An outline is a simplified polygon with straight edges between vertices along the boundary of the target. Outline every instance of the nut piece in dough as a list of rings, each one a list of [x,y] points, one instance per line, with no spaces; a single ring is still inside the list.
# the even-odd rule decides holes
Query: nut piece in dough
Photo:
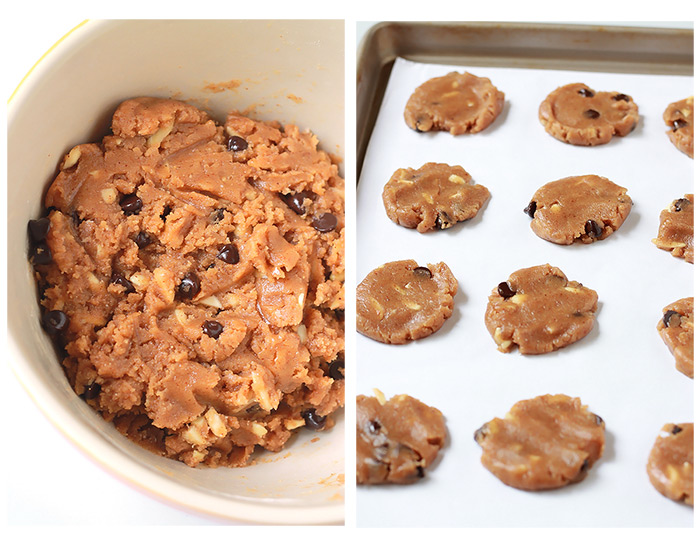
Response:
[[[357,396],[356,441],[357,445],[356,468],[356,479],[358,484],[412,483],[425,476],[425,471],[434,461],[445,442],[447,431],[443,415],[438,409],[428,406],[408,395],[397,395],[386,401],[382,393],[378,393],[377,397]]]
[[[490,296],[485,316],[485,322],[500,351],[507,352],[517,346],[522,354],[542,354],[564,347],[585,337],[593,328],[597,306],[597,293],[575,281],[569,281],[561,270],[547,264],[515,271],[508,279],[494,288]]]
[[[633,204],[625,188],[619,186],[607,179],[596,175],[586,175],[569,177],[548,183],[536,191],[525,211],[532,217],[531,228],[537,236],[548,241],[563,245],[569,245],[579,241],[586,244],[606,238],[619,228],[628,216]]]
[[[694,159],[694,97],[690,97],[670,104],[664,112],[663,117],[665,124],[671,128],[667,133],[670,140],[678,149],[690,157]]]
[[[405,107],[404,118],[409,127],[419,132],[438,131],[448,131],[453,135],[460,135],[466,133],[477,133],[488,127],[502,111],[504,104],[504,93],[498,90],[488,78],[478,77],[469,73],[452,72],[443,76],[430,79],[418,87],[410,97]]]
[[[615,136],[627,136],[635,127],[639,118],[637,106],[629,95],[616,92],[597,92],[582,83],[573,83],[558,88],[550,93],[541,104],[539,110],[539,118],[548,133],[560,141],[581,146],[593,146],[607,143]]]
[[[661,494],[672,500],[681,501],[692,506],[694,502],[694,423],[682,423],[676,424],[670,423],[664,425],[652,448],[647,465],[647,472],[651,483]]]
[[[676,301],[663,308],[663,316],[657,325],[657,329],[664,342],[672,353],[676,361],[676,368],[682,373],[690,378],[694,378],[694,297],[688,297]]]
[[[446,164],[427,163],[418,169],[402,168],[397,170],[385,186],[383,192],[383,201],[388,217],[394,222],[407,228],[413,228],[422,233],[437,229],[448,229],[458,222],[473,218],[489,197],[489,191],[483,186],[474,183],[470,175],[460,166],[450,166]]]
[[[413,259],[386,263],[370,272],[357,287],[357,330],[364,335],[380,342],[392,344],[401,344],[426,337],[437,331],[452,314],[458,283],[448,266],[442,262],[420,267]]]
[[[687,194],[682,198],[675,200],[665,209],[660,213],[660,224],[658,234],[652,241],[658,248],[669,251],[674,257],[684,258],[686,262],[694,263],[694,194]]]
[[[592,466],[602,455],[605,443],[605,425],[602,419],[582,405],[580,399],[558,394],[541,396],[528,400],[523,400],[515,404],[503,419],[495,418],[485,424],[474,433],[475,440],[482,448],[481,463],[506,485],[523,490],[540,490],[557,488],[583,480]]]

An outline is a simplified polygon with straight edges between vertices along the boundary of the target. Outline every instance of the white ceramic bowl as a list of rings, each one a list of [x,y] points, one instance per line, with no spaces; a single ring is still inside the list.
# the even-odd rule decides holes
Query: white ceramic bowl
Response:
[[[111,115],[121,100],[142,94],[183,99],[208,110],[216,118],[224,120],[227,111],[254,107],[252,117],[293,123],[316,132],[325,151],[343,157],[344,117],[344,42],[342,21],[171,21],[143,20],[139,21],[87,21],[68,34],[32,69],[10,101],[8,111],[8,316],[9,359],[16,374],[39,407],[67,437],[107,469],[129,483],[174,504],[211,515],[251,522],[289,524],[327,524],[343,522],[344,427],[342,415],[331,432],[300,431],[279,455],[264,453],[257,465],[236,469],[195,469],[145,451],[122,436],[72,392],[46,335],[41,331],[34,279],[27,258],[26,226],[29,219],[39,216],[43,191],[55,175],[60,158],[75,144],[98,140],[108,132]],[[240,86],[226,84],[235,79]]]

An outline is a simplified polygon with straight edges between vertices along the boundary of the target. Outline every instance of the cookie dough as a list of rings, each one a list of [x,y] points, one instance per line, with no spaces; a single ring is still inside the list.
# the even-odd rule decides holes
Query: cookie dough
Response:
[[[548,183],[535,192],[530,203],[524,210],[532,219],[530,226],[537,236],[548,241],[563,245],[570,245],[577,241],[588,244],[608,237],[621,226],[629,214],[633,204],[625,189],[603,177],[595,175],[585,175],[569,177]]]
[[[657,325],[657,329],[664,342],[672,353],[676,361],[676,367],[682,374],[694,379],[694,297],[687,297],[679,300],[663,308],[663,316]]]
[[[687,194],[682,198],[675,200],[665,209],[660,213],[660,224],[658,234],[652,241],[658,248],[669,251],[673,256],[681,258],[690,263],[694,263],[694,194]]]
[[[663,117],[664,123],[672,129],[666,132],[670,140],[679,150],[694,159],[694,97],[690,97],[670,104],[664,112]]]
[[[444,262],[419,266],[413,259],[387,263],[375,269],[367,275],[357,288],[357,330],[364,335],[380,342],[392,344],[402,344],[428,336],[439,330],[452,313],[458,285],[457,281],[448,266]]]
[[[608,143],[614,135],[622,137],[628,135],[635,127],[639,119],[638,108],[630,96],[617,92],[597,92],[582,83],[573,83],[558,88],[549,94],[541,104],[539,110],[539,118],[548,133],[558,140],[575,145],[590,146]]]
[[[486,326],[501,352],[508,352],[517,346],[521,354],[538,354],[547,353],[571,344],[585,337],[593,328],[597,306],[597,293],[575,281],[569,281],[561,270],[546,264],[516,271],[494,289],[489,297],[485,318]]]
[[[481,463],[506,485],[523,490],[540,490],[557,488],[583,480],[593,465],[602,455],[605,443],[605,424],[599,416],[590,412],[586,406],[582,406],[579,398],[572,398],[562,394],[541,396],[516,403],[503,419],[495,418],[485,424],[475,432],[474,438],[482,448]]]
[[[470,175],[460,166],[450,166],[446,164],[428,163],[416,170],[409,168],[398,169],[385,186],[383,192],[383,201],[388,217],[394,222],[402,226],[415,229],[422,233],[437,229],[447,229],[459,222],[473,218],[489,197],[489,191],[483,186],[474,183]]]
[[[222,127],[202,111],[181,101],[145,97],[123,101],[112,117],[112,133],[99,144],[79,144],[66,155],[44,201],[47,216],[29,224],[30,253],[41,296],[42,324],[58,346],[65,372],[74,391],[126,436],[162,455],[196,466],[242,466],[257,446],[278,452],[297,428],[332,428],[332,414],[344,404],[344,380],[332,377],[332,366],[344,354],[344,182],[329,155],[319,150],[315,136],[292,125],[254,121],[233,111]]]
[[[694,423],[671,424],[664,425],[652,448],[647,465],[647,472],[651,483],[661,494],[672,500],[685,502],[690,505],[694,505]]]
[[[444,446],[447,433],[444,417],[438,409],[431,407],[408,395],[397,395],[387,401],[381,393],[377,392],[377,397],[370,397],[361,395],[357,397],[356,455],[356,479],[358,484],[412,483],[425,476],[425,472],[435,460],[440,450]]]
[[[504,105],[504,93],[498,90],[488,78],[478,77],[469,73],[450,72],[446,75],[430,79],[418,87],[410,97],[405,107],[404,118],[409,127],[419,132],[438,131],[448,131],[453,135],[479,132],[491,125],[501,112]]]

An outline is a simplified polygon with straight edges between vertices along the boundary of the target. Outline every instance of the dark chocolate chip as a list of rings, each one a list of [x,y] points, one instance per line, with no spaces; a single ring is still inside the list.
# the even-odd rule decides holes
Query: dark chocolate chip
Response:
[[[592,109],[589,109],[583,112],[583,116],[587,118],[594,119],[598,118],[601,114],[597,111]]]
[[[507,299],[515,295],[518,292],[512,289],[508,282],[500,282],[497,288],[499,295],[505,299]]]
[[[97,398],[101,391],[101,386],[98,382],[94,382],[89,385],[85,387],[83,395],[84,399],[91,400]]]
[[[36,242],[44,241],[48,234],[50,227],[50,221],[48,217],[43,218],[29,221],[28,224],[29,238],[30,236],[31,241]]]
[[[594,96],[594,92],[587,88],[581,88],[577,93],[585,97],[592,97]]]
[[[597,222],[593,220],[588,220],[585,224],[585,231],[590,237],[594,238],[598,238],[602,234],[603,230]]]
[[[208,320],[204,322],[202,328],[203,332],[214,339],[218,339],[218,338],[223,331],[223,325],[217,321],[212,320]]]
[[[487,435],[488,431],[488,423],[486,423],[483,425],[478,429],[474,432],[474,438],[477,443],[481,442]]]
[[[442,211],[438,211],[438,215],[435,222],[437,229],[445,229],[451,227],[454,223],[452,219],[446,212]]]
[[[611,98],[616,101],[625,100],[623,101],[628,102],[630,101],[630,97],[627,95],[620,93],[618,93]]]
[[[331,378],[335,380],[344,380],[344,374],[345,362],[344,357],[340,356],[329,364],[328,373]],[[342,372],[339,370],[343,370]]]
[[[225,208],[217,208],[212,215],[212,219],[211,219],[213,223],[217,223],[221,221],[224,217]]]
[[[673,130],[674,132],[679,129],[687,125],[687,122],[683,119],[676,119],[672,121]]]
[[[224,244],[220,249],[217,258],[229,264],[234,264],[238,263],[240,259],[239,254],[237,247],[233,244]]]
[[[687,198],[681,198],[676,200],[673,203],[674,211],[679,212],[685,209],[690,202]]]
[[[153,242],[153,240],[149,233],[144,231],[140,231],[136,236],[134,240],[138,247],[141,249],[145,248]]]
[[[284,194],[279,194],[280,197],[292,211],[299,215],[303,215],[306,213],[306,209],[304,205],[304,199],[311,199],[311,193],[304,191],[301,192]]]
[[[178,288],[178,292],[180,299],[190,299],[195,297],[200,291],[201,286],[200,281],[197,275],[193,272],[188,272],[183,278]]]
[[[43,241],[37,243],[30,248],[29,255],[29,259],[32,264],[36,266],[39,265],[45,265],[51,263],[52,259],[52,254],[50,249],[48,245]]]
[[[674,435],[679,433],[683,430],[682,429],[680,426],[676,425],[675,424],[671,430],[671,434]]]
[[[135,194],[131,194],[123,197],[120,201],[120,206],[123,211],[126,215],[131,215],[138,214],[141,210],[143,206],[142,200]]]
[[[57,335],[62,333],[68,328],[69,322],[69,318],[63,311],[57,310],[52,310],[45,313],[42,318],[42,322],[46,331],[52,335]]]
[[[375,420],[370,420],[367,425],[368,432],[372,434],[378,434],[382,426],[379,421]]]
[[[594,417],[597,425],[600,426],[603,424],[604,424],[604,420],[598,415],[597,414],[593,414]]]
[[[172,207],[168,205],[165,205],[161,214],[160,215],[161,220],[165,221],[167,217],[172,211]]]
[[[431,279],[433,276],[431,270],[426,267],[420,266],[413,269],[413,273],[417,276],[423,278]]]
[[[589,469],[590,465],[588,458],[586,458],[583,463],[580,469],[580,473],[584,473],[585,472]]]
[[[424,478],[425,474],[424,469],[421,465],[417,465],[416,468],[416,473],[418,478]]]
[[[228,139],[227,146],[227,150],[234,152],[246,150],[248,147],[248,142],[243,138],[239,136],[232,136]]]
[[[122,274],[118,272],[113,272],[110,279],[110,282],[119,286],[123,287],[125,290],[125,294],[129,294],[135,292],[136,292],[135,288],[131,282]]]
[[[322,429],[325,425],[327,416],[319,416],[314,409],[310,409],[302,412],[301,414],[305,422],[307,427],[314,430],[318,430]]]
[[[325,233],[333,231],[336,227],[338,222],[336,216],[330,213],[326,213],[314,218],[312,222],[312,226],[319,232]]]
[[[664,327],[676,327],[680,326],[681,322],[681,314],[673,310],[669,310],[664,313],[663,319]]]
[[[528,205],[523,211],[532,218],[534,218],[535,213],[537,209],[537,205],[535,201],[531,201]]]

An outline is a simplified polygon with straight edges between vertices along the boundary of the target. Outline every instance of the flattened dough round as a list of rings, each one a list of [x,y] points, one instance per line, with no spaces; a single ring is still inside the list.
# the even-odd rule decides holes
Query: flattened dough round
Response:
[[[672,500],[685,502],[690,505],[694,505],[694,423],[682,423],[676,424],[670,423],[664,425],[652,448],[647,465],[647,472],[651,483],[661,494]]]
[[[460,166],[452,166],[442,163],[427,163],[416,170],[409,168],[398,169],[385,186],[383,192],[383,201],[388,217],[394,222],[402,226],[415,229],[422,233],[437,229],[448,229],[458,222],[473,218],[489,197],[489,191],[484,186],[475,184],[470,175]]]
[[[620,227],[629,214],[633,204],[626,189],[601,176],[592,175],[569,177],[548,183],[536,191],[529,205],[525,210],[533,219],[530,226],[537,236],[551,242],[564,245],[570,245],[577,241],[587,244],[597,240],[605,239]]]
[[[690,157],[694,159],[694,97],[690,97],[670,104],[664,112],[663,117],[665,124],[671,128],[667,133],[671,142],[681,151]]]
[[[438,131],[448,131],[453,135],[460,135],[466,133],[477,133],[488,127],[502,111],[504,104],[504,93],[498,90],[488,78],[478,77],[469,73],[452,72],[447,75],[430,79],[418,87],[410,97],[405,107],[404,118],[409,127],[419,132]]]
[[[506,281],[499,284],[490,295],[484,320],[500,351],[508,352],[517,346],[522,354],[542,354],[567,346],[585,337],[593,328],[597,306],[597,293],[575,281],[570,281],[560,269],[547,264],[515,271]]]
[[[670,251],[673,256],[681,258],[690,263],[694,263],[694,194],[687,194],[682,198],[675,200],[665,209],[660,213],[660,224],[657,237],[652,240],[657,247],[664,250]]]
[[[626,136],[634,129],[639,119],[638,108],[630,96],[617,92],[597,92],[582,83],[572,83],[553,90],[541,104],[539,110],[539,118],[548,133],[560,141],[581,146],[593,146],[607,143],[615,136]]]
[[[405,395],[394,396],[387,402],[380,393],[378,397],[357,396],[356,457],[356,479],[358,484],[411,483],[423,477],[427,468],[433,463],[445,442],[447,431],[443,415],[438,409],[426,405],[413,397]]]
[[[694,297],[688,297],[676,301],[663,308],[663,317],[656,326],[664,342],[672,353],[676,362],[676,367],[682,374],[694,379]]]
[[[516,403],[504,419],[496,418],[485,424],[475,432],[474,438],[482,448],[481,463],[506,485],[524,490],[540,490],[558,488],[584,479],[592,466],[602,455],[605,443],[605,425],[602,419],[582,405],[580,399],[558,394],[541,396]]]
[[[428,336],[438,330],[451,315],[458,283],[448,266],[442,262],[434,265],[420,266],[412,259],[387,263],[370,272],[357,288],[357,330],[364,335],[380,342],[392,344],[401,344]]]

